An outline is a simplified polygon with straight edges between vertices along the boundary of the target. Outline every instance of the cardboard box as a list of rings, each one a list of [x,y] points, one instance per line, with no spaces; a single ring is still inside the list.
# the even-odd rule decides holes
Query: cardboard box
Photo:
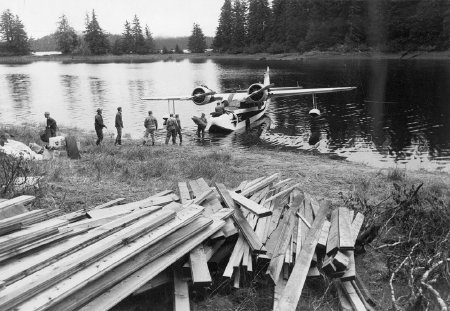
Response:
[[[65,141],[65,137],[63,136],[58,136],[54,137],[50,137],[49,140],[49,147],[55,149],[65,149],[66,144]]]

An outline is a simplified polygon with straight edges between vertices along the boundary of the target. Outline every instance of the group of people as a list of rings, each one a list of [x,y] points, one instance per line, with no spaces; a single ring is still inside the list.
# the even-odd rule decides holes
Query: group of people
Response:
[[[178,135],[180,146],[182,143],[181,122],[178,114],[170,114],[169,118],[165,119],[164,124],[167,130],[166,135],[165,144],[168,144],[171,138],[173,144],[176,144],[176,139]],[[145,132],[144,134],[143,145],[146,145],[150,137],[153,145],[155,145],[155,133],[158,129],[158,121],[153,115],[152,111],[148,111],[148,115],[144,121]],[[97,136],[96,145],[100,145],[103,140],[103,128],[108,128],[104,123],[102,113],[102,109],[98,107],[94,120],[95,121],[94,125]],[[117,131],[117,134],[114,145],[122,145],[122,131],[123,129],[122,108],[118,106],[115,118],[115,127]],[[55,137],[57,128],[56,121],[50,117],[50,112],[45,112],[44,116],[46,117],[47,121],[45,137],[41,136],[42,140],[47,141],[49,137]],[[203,140],[207,121],[204,113],[203,112],[200,118],[204,124],[199,124],[197,130],[197,136]]]

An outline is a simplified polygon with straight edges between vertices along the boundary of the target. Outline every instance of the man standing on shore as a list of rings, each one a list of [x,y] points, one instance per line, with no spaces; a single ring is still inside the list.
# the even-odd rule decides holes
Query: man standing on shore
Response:
[[[173,116],[173,114],[170,114],[169,118],[167,120],[166,125],[166,129],[167,131],[165,144],[168,144],[170,137],[172,137],[172,140],[173,144],[176,144],[176,140],[177,130],[178,127],[176,119]]]
[[[120,107],[117,108],[118,111],[116,115],[115,122],[115,126],[117,130],[117,136],[115,141],[115,145],[121,145],[121,141],[123,125],[122,116],[122,108]]]
[[[182,140],[181,127],[181,123],[178,113],[177,115],[176,113],[175,118],[177,122],[177,133],[179,137],[180,141],[180,145],[182,145]]]
[[[57,125],[56,121],[52,118],[51,119],[50,114],[49,112],[45,112],[44,115],[47,120],[46,123],[46,128],[47,140],[48,142],[48,138],[52,137],[56,137]]]
[[[156,118],[152,115],[152,111],[148,111],[148,118],[147,116],[144,122],[144,127],[146,128],[144,136],[144,140],[143,145],[145,145],[147,141],[149,135],[149,133],[152,139],[152,145],[155,145],[155,132],[158,128],[158,123]]]
[[[198,123],[197,133],[197,137],[200,138],[201,138],[202,143],[204,141],[204,137],[205,129],[207,124],[207,120],[204,113],[202,113],[200,119],[203,123],[204,124]]]
[[[102,109],[98,108],[97,110],[97,114],[95,117],[95,130],[97,135],[97,139],[96,143],[97,147],[102,142],[103,138],[103,128],[107,128],[104,124],[102,116]]]

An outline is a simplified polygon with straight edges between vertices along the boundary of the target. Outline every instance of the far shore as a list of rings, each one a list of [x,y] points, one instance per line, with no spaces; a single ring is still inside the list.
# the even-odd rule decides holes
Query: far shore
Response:
[[[37,56],[33,55],[17,56],[0,56],[0,64],[18,64],[29,63],[39,61],[56,61],[66,63],[103,63],[126,62],[146,62],[180,60],[188,59],[195,60],[205,60],[209,59],[220,60],[237,60],[268,61],[299,61],[319,59],[340,60],[363,60],[367,59],[404,60],[418,59],[427,60],[450,60],[450,50],[448,51],[427,52],[425,51],[403,52],[392,53],[372,52],[344,52],[322,51],[311,51],[303,53],[294,53],[272,54],[268,53],[246,54],[193,53],[191,54],[159,54],[137,55],[90,55],[86,56],[80,55],[53,55]]]

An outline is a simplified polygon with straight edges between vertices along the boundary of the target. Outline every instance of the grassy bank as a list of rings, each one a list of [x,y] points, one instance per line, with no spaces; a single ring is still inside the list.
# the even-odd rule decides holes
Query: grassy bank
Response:
[[[138,141],[126,140],[122,147],[115,147],[112,140],[106,139],[101,147],[96,147],[94,134],[74,129],[61,128],[61,132],[70,132],[78,137],[82,146],[82,157],[79,161],[61,158],[50,161],[28,163],[28,174],[43,176],[40,189],[37,193],[39,207],[59,207],[69,211],[97,205],[121,196],[130,201],[138,200],[165,189],[177,190],[177,182],[203,177],[208,183],[215,181],[223,182],[229,187],[234,187],[244,180],[249,180],[279,172],[283,178],[292,178],[301,183],[302,189],[316,197],[331,200],[334,206],[349,206],[366,215],[365,229],[376,228],[377,235],[366,246],[366,251],[357,256],[357,269],[379,304],[379,310],[386,310],[391,307],[389,280],[392,274],[416,242],[421,244],[414,263],[397,272],[394,282],[398,297],[410,293],[408,282],[409,272],[408,267],[422,267],[422,272],[429,268],[425,262],[434,256],[448,256],[437,253],[450,247],[448,238],[450,215],[450,174],[419,172],[407,172],[398,169],[382,170],[321,156],[309,155],[256,148],[243,150],[196,146],[138,146]],[[267,287],[255,286],[250,304],[246,292],[217,290],[218,294],[199,301],[197,307],[201,310],[213,309],[224,310],[229,307],[235,309],[245,303],[251,305],[250,310],[265,309],[267,305]],[[336,303],[329,294],[321,297],[321,292],[313,287],[308,287],[309,298],[302,302],[305,309],[329,310]],[[15,139],[26,143],[39,141],[38,130],[31,126],[15,126],[1,129],[13,134]],[[444,298],[448,299],[448,287],[439,287]],[[425,292],[429,300],[433,303],[433,297]]]
[[[429,52],[421,51],[402,52],[394,53],[370,52],[344,52],[322,51],[310,51],[303,53],[292,53],[272,54],[268,53],[246,54],[219,54],[215,53],[201,54],[160,54],[138,55],[92,55],[88,56],[74,55],[58,55],[36,56],[31,55],[21,56],[6,56],[0,57],[0,64],[25,64],[40,61],[56,61],[66,63],[118,63],[122,62],[129,63],[180,60],[188,59],[201,61],[208,59],[229,59],[283,61],[300,61],[310,59],[423,59],[446,60],[450,59],[450,51]]]

